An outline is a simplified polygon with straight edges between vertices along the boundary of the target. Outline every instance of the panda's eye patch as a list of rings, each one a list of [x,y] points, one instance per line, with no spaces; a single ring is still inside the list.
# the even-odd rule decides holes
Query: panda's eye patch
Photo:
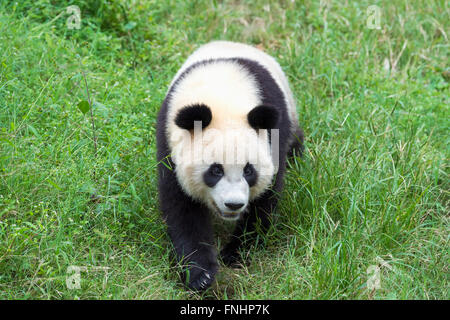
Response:
[[[244,168],[244,176],[251,176],[253,174],[254,170],[253,166],[249,164],[247,164]]]
[[[250,187],[254,186],[256,184],[257,178],[257,174],[255,169],[253,165],[249,163],[247,163],[243,171],[243,175]]]
[[[223,168],[220,164],[215,164],[210,167],[210,173],[215,176],[223,176],[224,173]]]
[[[214,163],[208,169],[203,175],[203,179],[206,185],[210,187],[214,187],[220,180],[224,174],[224,170],[222,165]]]

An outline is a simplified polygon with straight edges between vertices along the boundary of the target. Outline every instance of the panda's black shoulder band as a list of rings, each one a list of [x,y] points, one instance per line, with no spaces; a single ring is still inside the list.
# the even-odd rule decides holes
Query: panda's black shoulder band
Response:
[[[202,121],[202,130],[210,124],[212,118],[212,114],[210,108],[203,104],[193,104],[195,105],[190,105],[183,108],[179,110],[175,118],[175,124],[181,128],[191,130],[194,128],[194,121]]]

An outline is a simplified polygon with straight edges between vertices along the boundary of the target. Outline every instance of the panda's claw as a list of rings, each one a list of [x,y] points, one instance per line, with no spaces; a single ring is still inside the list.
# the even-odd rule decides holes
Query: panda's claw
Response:
[[[214,278],[209,272],[203,271],[199,273],[199,274],[196,278],[192,279],[189,284],[189,288],[195,291],[201,291],[205,290],[209,287],[210,287],[214,280]]]

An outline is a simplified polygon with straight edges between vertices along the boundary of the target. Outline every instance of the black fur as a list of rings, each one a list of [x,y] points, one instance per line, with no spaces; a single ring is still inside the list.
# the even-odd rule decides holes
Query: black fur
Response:
[[[262,96],[262,105],[274,107],[278,116],[274,123],[270,123],[272,128],[279,129],[279,168],[271,188],[249,205],[249,209],[242,219],[238,222],[230,241],[221,252],[222,259],[228,266],[240,261],[239,248],[251,245],[256,239],[256,227],[259,221],[263,233],[270,224],[270,214],[275,209],[277,202],[277,195],[282,189],[288,151],[294,146],[301,151],[301,140],[295,140],[290,130],[291,126],[283,93],[267,70],[257,62],[241,58],[226,59],[208,60],[196,63],[185,70],[174,83],[163,103],[158,116],[157,131],[157,149],[159,184],[159,198],[161,211],[168,227],[168,233],[172,240],[178,260],[185,266],[183,277],[189,288],[196,290],[203,290],[211,285],[218,268],[217,257],[217,252],[214,246],[213,233],[208,210],[203,204],[196,202],[188,195],[183,192],[176,178],[174,171],[175,166],[170,158],[170,152],[167,142],[166,127],[168,106],[174,89],[181,80],[188,75],[191,70],[203,64],[214,63],[218,61],[232,61],[239,64],[250,72],[255,78]],[[259,120],[255,123],[260,124]]]
[[[182,109],[178,111],[175,120],[176,125],[183,129],[190,130],[194,129],[194,121],[201,121],[202,129],[206,128],[210,123],[212,118],[212,114],[210,108],[203,104],[197,104],[195,105],[187,106]]]

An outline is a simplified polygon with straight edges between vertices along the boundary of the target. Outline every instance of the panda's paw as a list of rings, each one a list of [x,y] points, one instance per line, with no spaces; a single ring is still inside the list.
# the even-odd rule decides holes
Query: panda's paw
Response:
[[[243,261],[241,256],[237,250],[236,249],[232,249],[225,247],[221,252],[221,258],[224,264],[227,266],[235,268],[242,268],[244,262]]]
[[[211,285],[214,281],[216,272],[217,272],[217,266],[212,266],[214,267],[207,269],[209,270],[201,270],[199,271],[198,269],[194,272],[191,271],[190,282],[189,280],[188,286],[191,290],[198,291],[203,291],[210,287]]]

